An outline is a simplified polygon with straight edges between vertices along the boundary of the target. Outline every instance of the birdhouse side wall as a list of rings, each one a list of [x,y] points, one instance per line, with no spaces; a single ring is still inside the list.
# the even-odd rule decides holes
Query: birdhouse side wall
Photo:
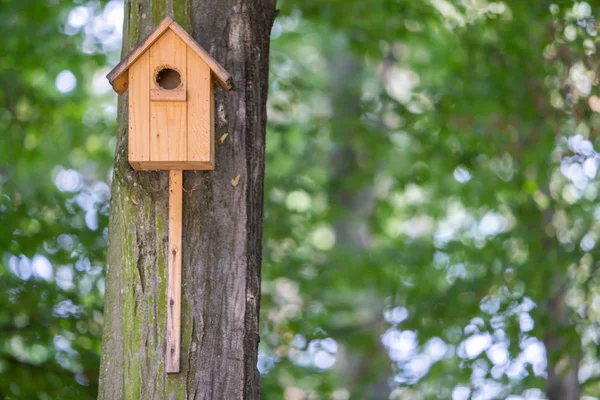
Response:
[[[209,67],[192,49],[188,48],[187,53],[188,85],[188,99],[187,103],[188,109],[187,113],[188,117],[187,160],[190,162],[201,163],[201,169],[214,169],[214,86],[211,76],[211,71]]]

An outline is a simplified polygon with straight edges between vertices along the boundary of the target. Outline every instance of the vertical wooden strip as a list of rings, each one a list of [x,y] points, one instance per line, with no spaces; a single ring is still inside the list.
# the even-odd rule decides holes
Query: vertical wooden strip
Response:
[[[186,102],[151,102],[151,110],[152,108],[150,128],[151,132],[151,161],[185,161],[186,156],[185,152],[186,140],[186,126],[187,122],[185,117],[186,109]]]
[[[185,102],[168,102],[150,102],[150,109],[151,120],[150,127],[150,137],[151,161],[185,161],[187,157],[186,151],[187,143],[187,107]],[[180,74],[181,83],[177,90],[187,90],[187,64],[186,60],[187,46],[174,32],[169,29],[150,47],[150,89],[161,89],[155,78],[159,71],[165,68],[173,69]]]
[[[210,113],[212,108],[211,104],[211,72],[208,66],[192,49],[188,48],[187,53],[188,87],[188,95],[187,100],[188,104],[187,115],[188,119],[187,126],[188,132],[187,161],[202,161],[207,162],[211,160],[211,140],[214,140],[213,134],[211,137],[211,120]]]
[[[171,170],[169,174],[169,241],[167,281],[167,335],[166,358],[166,373],[180,373],[181,324],[181,266],[182,214],[182,170]]]
[[[150,47],[150,60],[152,77],[151,86],[154,90],[161,88],[154,78],[160,69],[167,67],[175,70],[179,72],[181,76],[181,84],[178,89],[187,89],[186,70],[187,69],[186,60],[187,46],[174,32],[169,29]]]
[[[150,161],[150,150],[149,137],[150,133],[149,122],[149,58],[147,51],[133,64],[129,70],[129,118],[128,153],[130,162],[134,168],[136,162]]]
[[[209,131],[210,158],[209,162],[212,170],[213,168],[214,170],[215,160],[215,108],[214,92],[215,90],[215,84],[211,79],[210,88],[209,113],[210,116]],[[229,140],[233,140],[230,137]]]

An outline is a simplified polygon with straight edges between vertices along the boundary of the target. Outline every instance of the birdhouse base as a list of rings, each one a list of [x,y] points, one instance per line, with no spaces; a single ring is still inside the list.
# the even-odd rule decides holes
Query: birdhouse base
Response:
[[[130,161],[130,165],[136,170],[150,171],[155,170],[214,170],[214,164],[207,161]]]

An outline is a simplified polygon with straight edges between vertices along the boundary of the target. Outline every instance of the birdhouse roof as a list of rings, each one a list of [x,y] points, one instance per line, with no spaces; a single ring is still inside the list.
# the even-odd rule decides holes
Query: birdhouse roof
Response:
[[[127,72],[130,66],[144,53],[169,29],[170,29],[191,49],[208,65],[218,83],[226,90],[231,91],[232,87],[232,79],[229,73],[215,60],[178,24],[174,21],[172,17],[167,16],[142,43],[133,50],[111,71],[107,74],[107,78],[115,91],[119,94],[124,93],[128,87],[128,76]]]

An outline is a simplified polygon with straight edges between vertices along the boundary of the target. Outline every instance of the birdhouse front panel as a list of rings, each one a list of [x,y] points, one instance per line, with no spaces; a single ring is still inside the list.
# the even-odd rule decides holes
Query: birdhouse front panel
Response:
[[[214,90],[209,66],[176,34],[171,30],[167,30],[151,47],[132,64],[129,70],[129,162],[135,169],[144,170],[189,169],[214,169]]]

